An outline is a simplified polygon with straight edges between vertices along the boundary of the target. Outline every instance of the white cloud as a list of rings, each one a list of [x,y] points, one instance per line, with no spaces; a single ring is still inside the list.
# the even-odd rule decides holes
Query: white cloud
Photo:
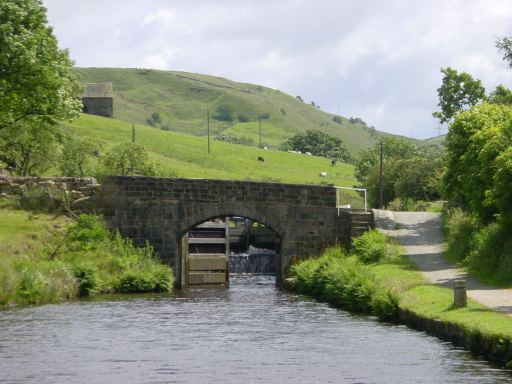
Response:
[[[81,66],[143,67],[204,73],[269,86],[320,104],[324,110],[335,113],[341,104],[341,113],[347,116],[359,116],[380,130],[407,135],[412,131],[416,137],[430,137],[436,134],[437,123],[431,115],[437,103],[436,91],[441,81],[440,67],[451,66],[479,77],[490,92],[499,82],[512,89],[512,73],[502,61],[494,46],[495,36],[512,35],[512,2],[508,0],[486,0],[380,1],[321,0],[314,2],[303,0],[216,0],[151,0],[90,0],[83,2],[64,0],[44,0],[49,19],[62,47],[70,48],[71,57]]]

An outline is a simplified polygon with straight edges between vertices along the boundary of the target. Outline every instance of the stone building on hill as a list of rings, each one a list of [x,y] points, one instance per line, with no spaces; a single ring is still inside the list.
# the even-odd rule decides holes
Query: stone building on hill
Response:
[[[83,113],[112,118],[113,116],[113,87],[112,83],[89,83],[85,85],[85,89],[82,95]]]

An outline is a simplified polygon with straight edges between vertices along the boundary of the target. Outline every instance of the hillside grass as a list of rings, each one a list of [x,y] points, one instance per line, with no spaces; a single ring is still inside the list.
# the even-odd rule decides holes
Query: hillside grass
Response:
[[[341,117],[340,124],[332,120],[335,115],[325,112],[306,102],[301,102],[295,97],[267,87],[233,81],[223,78],[193,73],[164,71],[144,69],[96,68],[75,68],[83,83],[104,82],[112,82],[114,90],[114,118],[127,122],[144,125],[151,114],[157,111],[162,119],[162,124],[173,131],[200,136],[207,136],[207,108],[210,112],[210,129],[213,136],[222,132],[252,137],[252,132],[260,114],[269,114],[268,118],[263,119],[264,135],[261,141],[276,147],[295,134],[304,132],[308,129],[319,129],[331,135],[342,138],[348,150],[355,156],[362,150],[374,145],[380,135],[389,135],[359,123],[351,123],[346,117]],[[226,102],[233,107],[233,121],[219,121],[215,119],[217,106]],[[240,113],[249,119],[249,124],[241,122],[238,118]]]
[[[186,134],[161,130],[141,125],[135,125],[136,143],[143,145],[149,152],[152,159],[160,164],[159,176],[172,177],[215,179],[231,179],[302,184],[329,184],[352,187],[356,182],[353,165],[341,163],[331,166],[330,159],[314,156],[310,156],[244,146],[210,140],[211,151],[208,155],[208,141],[206,137],[198,137]],[[132,125],[118,120],[83,114],[72,123],[62,123],[62,130],[67,134],[92,137],[100,142],[100,156],[118,143],[132,140]],[[363,198],[354,192],[347,192],[347,202],[356,208],[363,208]],[[327,177],[322,179],[319,175],[320,172],[327,172]],[[258,161],[259,155],[265,159],[264,164]]]

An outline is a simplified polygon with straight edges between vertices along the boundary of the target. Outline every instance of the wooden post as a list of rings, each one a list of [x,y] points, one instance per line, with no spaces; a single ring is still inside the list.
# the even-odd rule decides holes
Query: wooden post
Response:
[[[261,115],[259,118],[259,146],[261,149],[262,144],[261,137]]]
[[[132,125],[132,143],[135,143],[135,130],[133,122]]]
[[[208,154],[210,154],[210,127],[209,112],[209,108],[207,108],[207,121],[208,137]]]
[[[379,188],[380,194],[379,205],[379,209],[383,210],[383,143],[381,140],[380,145],[380,169]]]
[[[467,306],[467,302],[466,281],[464,280],[455,280],[454,283],[454,306],[457,308],[465,307]]]

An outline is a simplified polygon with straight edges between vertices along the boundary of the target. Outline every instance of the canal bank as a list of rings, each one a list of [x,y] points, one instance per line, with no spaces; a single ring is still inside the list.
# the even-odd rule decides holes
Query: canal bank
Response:
[[[365,264],[356,256],[345,255],[341,249],[330,249],[321,258],[304,261],[292,268],[292,279],[287,280],[287,286],[301,293],[309,295],[343,309],[356,312],[376,315],[382,320],[401,323],[451,342],[502,366],[510,365],[512,357],[512,318],[504,314],[495,312],[470,299],[466,308],[455,308],[453,304],[454,290],[445,287],[432,285],[428,279],[420,273],[407,256],[388,255],[375,262]],[[375,250],[379,246],[374,243],[366,243],[366,248]],[[422,237],[408,233],[409,238],[422,242]]]

